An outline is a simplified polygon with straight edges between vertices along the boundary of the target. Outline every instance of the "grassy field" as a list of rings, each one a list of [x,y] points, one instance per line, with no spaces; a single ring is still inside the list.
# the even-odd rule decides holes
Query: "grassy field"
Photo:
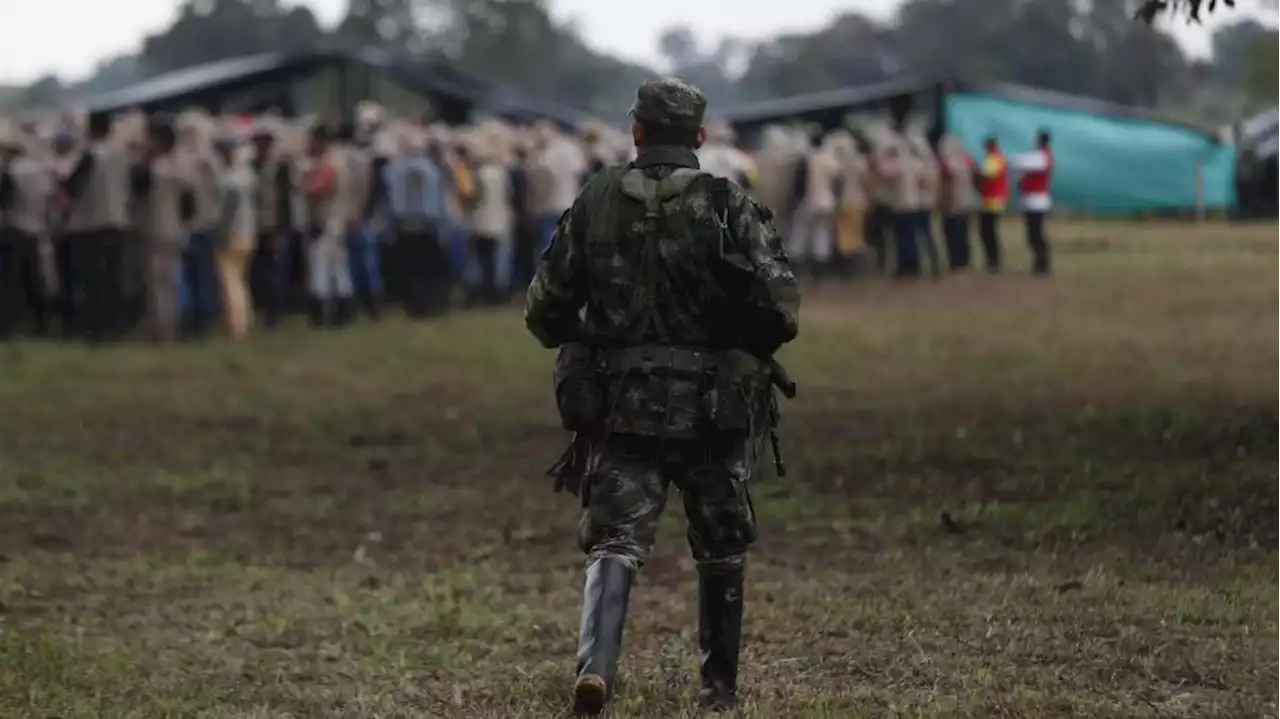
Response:
[[[749,569],[744,715],[755,717],[1275,717],[1277,676],[1277,228],[1115,224],[1055,226],[1057,277],[975,276],[901,287],[877,282],[809,291],[800,339],[783,357],[802,387],[783,425],[790,478],[763,477],[754,490],[763,535]],[[550,355],[525,334],[517,312],[470,313],[426,325],[395,319],[329,334],[292,327],[238,346],[217,342],[162,352],[141,345],[102,350],[30,343],[0,349],[0,716],[74,719],[132,717],[555,717],[566,708],[576,639],[582,559],[574,543],[576,503],[541,474],[565,445],[549,396]],[[639,579],[626,640],[618,717],[691,717],[696,686],[693,577],[677,503],[671,504],[657,552]]]

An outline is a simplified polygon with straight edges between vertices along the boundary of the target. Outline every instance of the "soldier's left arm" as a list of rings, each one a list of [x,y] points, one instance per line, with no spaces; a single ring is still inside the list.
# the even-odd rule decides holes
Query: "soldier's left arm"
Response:
[[[559,218],[551,241],[544,253],[526,295],[525,323],[528,329],[546,348],[553,348],[578,339],[580,327],[579,310],[586,301],[584,248],[588,213],[585,198],[590,188],[590,184]]]
[[[769,356],[798,335],[799,325],[800,293],[794,272],[780,236],[773,224],[771,211],[753,200],[739,187],[732,185],[731,200],[732,215],[730,221],[734,223],[734,232],[755,274],[750,305],[752,314],[745,326],[749,327],[751,335],[748,339],[753,346],[748,349],[761,356]]]

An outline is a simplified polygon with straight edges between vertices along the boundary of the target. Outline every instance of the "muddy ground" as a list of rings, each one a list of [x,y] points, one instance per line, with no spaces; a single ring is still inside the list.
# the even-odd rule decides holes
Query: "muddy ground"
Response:
[[[1046,282],[1017,274],[1026,258],[1014,253],[1009,275],[810,289],[801,338],[783,357],[802,386],[783,427],[790,477],[762,477],[753,492],[763,529],[750,568],[744,715],[758,717],[1275,717],[1277,676],[1277,303],[1275,227],[1096,224],[1055,226],[1058,275]],[[163,353],[141,345],[99,350],[49,344],[0,346],[0,717],[554,717],[566,707],[577,624],[582,559],[574,545],[576,504],[541,475],[565,445],[549,396],[550,357],[524,332],[518,312],[495,311],[422,324],[396,318],[325,334],[293,326],[238,346],[216,341]],[[693,568],[686,555],[678,503],[672,502],[657,551],[635,590],[616,717],[692,716],[696,672]]]

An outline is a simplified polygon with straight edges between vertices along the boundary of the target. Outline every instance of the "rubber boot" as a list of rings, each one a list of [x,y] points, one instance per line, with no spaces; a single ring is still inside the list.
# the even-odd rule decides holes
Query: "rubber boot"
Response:
[[[594,560],[588,567],[584,589],[579,646],[577,656],[577,677],[574,691],[573,712],[579,716],[592,716],[602,712],[613,693],[617,665],[628,606],[630,589],[634,572],[629,565],[620,559],[605,557]]]
[[[736,689],[744,603],[744,568],[739,567],[727,570],[699,568],[698,593],[700,669],[702,686],[699,695],[699,704],[712,711],[729,711],[737,706]]]

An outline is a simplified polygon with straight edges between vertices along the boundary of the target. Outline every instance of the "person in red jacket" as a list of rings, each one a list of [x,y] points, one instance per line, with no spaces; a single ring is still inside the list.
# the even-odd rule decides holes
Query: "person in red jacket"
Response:
[[[1007,205],[1009,196],[1008,177],[1008,164],[995,137],[988,137],[984,144],[984,158],[977,168],[976,178],[981,202],[979,221],[979,236],[984,255],[986,267],[991,272],[999,271],[1001,264],[1001,248],[998,232],[998,222]]]
[[[1046,215],[1052,208],[1051,184],[1054,167],[1054,158],[1051,148],[1051,138],[1048,131],[1042,130],[1038,133],[1036,150],[1016,157],[1013,164],[1020,174],[1019,181],[1020,202],[1026,223],[1027,240],[1033,256],[1033,273],[1046,276],[1050,270],[1050,252],[1044,227]]]

